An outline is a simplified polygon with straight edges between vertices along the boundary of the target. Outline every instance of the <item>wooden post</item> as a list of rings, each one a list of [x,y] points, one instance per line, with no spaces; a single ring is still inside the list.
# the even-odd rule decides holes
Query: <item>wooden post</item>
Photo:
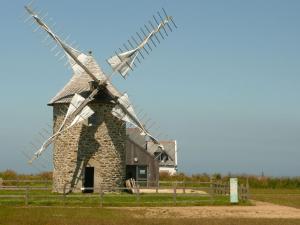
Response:
[[[183,183],[183,194],[187,193],[186,192],[185,188],[186,190],[186,184],[184,180]]]
[[[221,195],[224,195],[225,189],[225,188],[224,184],[221,184]]]
[[[249,180],[247,176],[246,188],[247,194],[246,195],[246,199],[249,200],[250,196],[249,197],[250,193],[249,186]]]
[[[136,191],[137,189],[136,194],[136,200],[138,207],[140,204],[140,192],[139,185],[136,185]]]
[[[29,202],[29,188],[30,187],[26,186],[25,193],[25,205],[28,206]]]
[[[65,184],[63,188],[63,197],[62,195],[63,204],[65,205],[66,191],[66,185],[68,184]]]
[[[177,191],[176,188],[177,188],[176,185],[174,185],[174,189],[173,196],[174,205],[176,205],[177,198],[176,200]]]
[[[214,192],[214,186],[213,181],[211,176],[210,179],[210,191],[212,195]]]
[[[241,200],[244,201],[244,188],[243,184],[241,184],[240,188],[241,190],[241,194],[240,192],[241,196]]]
[[[220,195],[222,195],[223,188],[221,183],[219,183],[219,187]]]
[[[102,186],[100,186],[100,206],[102,209],[103,205],[103,195]]]
[[[244,199],[246,202],[247,198],[247,188],[245,184],[244,186]]]
[[[241,186],[241,197],[242,201],[245,201],[245,187],[243,183]]]
[[[156,193],[158,193],[159,185],[159,180],[157,180],[156,189]]]
[[[0,178],[0,190],[3,186],[3,180],[4,179]]]

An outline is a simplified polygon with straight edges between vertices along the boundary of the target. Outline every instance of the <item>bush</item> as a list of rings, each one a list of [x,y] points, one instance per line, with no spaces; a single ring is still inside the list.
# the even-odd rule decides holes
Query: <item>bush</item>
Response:
[[[200,182],[208,182],[212,180],[215,182],[220,182],[225,183],[229,181],[230,177],[237,177],[240,184],[245,184],[243,185],[249,184],[250,188],[274,188],[272,189],[281,188],[300,188],[300,177],[269,177],[265,176],[245,175],[247,174],[239,175],[231,175],[231,174],[223,176],[221,174],[217,173],[210,175],[203,173],[196,174],[189,176],[183,173],[179,173],[175,175],[170,175],[165,172],[160,173],[160,181],[177,181]]]
[[[170,174],[166,172],[162,172],[160,175],[160,181],[175,181],[198,182],[209,182],[212,180],[215,182],[220,182],[224,183],[228,182],[230,177],[237,177],[240,184],[249,184],[250,188],[270,188],[274,189],[279,188],[300,188],[300,177],[271,177],[265,176],[245,175],[247,174],[239,175],[222,175],[219,173],[217,173],[210,175],[206,173],[200,173],[189,176],[183,173],[178,173],[174,175],[170,175]],[[0,173],[0,177],[4,180],[47,180],[52,181],[52,172],[44,172],[36,174],[18,174],[14,171],[9,169]]]
[[[11,170],[9,170],[9,169],[5,171],[0,173],[0,177],[4,180],[16,180],[17,178],[17,173],[15,171]]]
[[[0,172],[0,178],[2,178],[4,180],[52,180],[52,172],[43,172],[36,174],[19,174],[16,172],[12,170],[7,170],[3,172]]]

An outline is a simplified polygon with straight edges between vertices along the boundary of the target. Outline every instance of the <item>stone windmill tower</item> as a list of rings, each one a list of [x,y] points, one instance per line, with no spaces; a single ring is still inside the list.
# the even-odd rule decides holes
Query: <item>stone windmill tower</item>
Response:
[[[78,123],[65,132],[61,133],[59,137],[54,140],[54,169],[53,173],[54,189],[59,190],[66,188],[78,189],[81,187],[93,187],[97,190],[101,189],[110,189],[116,186],[121,186],[125,175],[125,147],[126,129],[125,124],[111,113],[114,106],[111,97],[102,92],[97,94],[89,104],[94,113],[85,123]],[[77,93],[86,98],[93,90],[92,80],[85,72],[79,76],[75,74],[62,90],[50,101],[49,105],[53,106],[53,124],[54,134],[58,131],[66,115],[68,107],[75,93]],[[86,66],[95,74],[100,69],[91,56]]]
[[[30,7],[26,6],[26,10],[37,24],[39,29],[44,30],[57,46],[61,47],[73,71],[73,75],[71,79],[64,87],[47,105],[53,106],[53,135],[43,143],[41,147],[35,154],[32,161],[40,156],[50,144],[54,142],[54,149],[53,162],[54,166],[53,177],[53,190],[59,192],[68,192],[82,189],[91,190],[109,189],[123,185],[125,174],[125,158],[126,124],[130,124],[138,128],[141,133],[160,147],[162,153],[165,152],[163,147],[148,131],[142,124],[136,115],[127,94],[120,93],[110,82],[110,76],[116,72],[120,73],[124,78],[133,67],[136,59],[140,62],[139,56],[143,57],[142,49],[147,53],[151,49],[150,40],[155,47],[154,37],[159,42],[158,33],[163,39],[162,29],[167,36],[166,27],[172,31],[170,24],[176,26],[171,17],[164,11],[165,19],[159,13],[160,21],[153,17],[158,26],[154,26],[149,20],[152,30],[145,26],[148,31],[147,36],[142,28],[144,38],[137,32],[140,42],[133,37],[136,47],[129,41],[131,49],[124,45],[126,49],[107,60],[114,72],[108,77],[101,69],[91,54],[85,54],[67,44],[58,36],[43,21]],[[147,52],[145,45],[149,48]]]

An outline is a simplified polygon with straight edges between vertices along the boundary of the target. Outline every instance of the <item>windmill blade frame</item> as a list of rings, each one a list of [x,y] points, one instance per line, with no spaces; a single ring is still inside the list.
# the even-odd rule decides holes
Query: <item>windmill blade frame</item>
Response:
[[[79,113],[72,117],[72,116],[79,106],[81,106],[85,99],[81,96],[79,94],[75,94],[72,99],[64,119],[57,132],[51,136],[45,141],[43,143],[41,147],[35,152],[33,157],[29,162],[30,164],[42,154],[53,142],[59,135],[65,132],[75,125],[88,119],[90,116],[94,114],[94,111],[88,106],[84,106],[84,107]],[[70,121],[70,125],[65,128],[64,129],[65,124],[69,121]]]
[[[25,6],[26,11],[31,15],[34,20],[42,29],[46,31],[51,38],[56,42],[57,46],[60,46],[64,51],[68,58],[72,68],[76,74],[86,73],[89,77],[93,80],[96,87],[88,97],[78,105],[77,109],[72,112],[69,116],[75,120],[78,115],[82,112],[85,114],[84,109],[86,109],[87,105],[100,91],[104,91],[110,96],[112,100],[122,111],[133,124],[138,127],[152,140],[159,144],[159,143],[144,127],[138,119],[135,113],[127,95],[122,95],[109,81],[109,77],[103,73],[99,78],[94,74],[89,69],[86,64],[88,56],[73,48],[62,41],[59,36],[54,33],[43,21],[29,6]],[[136,48],[128,52],[125,52],[115,56],[120,60],[115,65],[115,71],[122,71],[125,77],[128,72],[128,68],[126,66],[130,68],[134,61],[137,56],[144,47],[148,42],[152,36],[156,36],[156,33],[160,33],[160,30],[169,22],[170,18],[166,16],[166,19],[158,24],[158,27],[151,32]]]
[[[158,11],[158,14],[161,20],[160,19],[160,23],[153,14],[154,19],[157,24],[156,28],[150,21],[149,21],[152,27],[152,28],[151,32],[148,27],[144,25],[148,32],[148,36],[146,34],[142,28],[140,28],[141,32],[145,35],[144,39],[142,38],[138,32],[136,32],[137,37],[140,39],[140,43],[137,42],[133,36],[132,37],[137,46],[135,48],[131,45],[130,41],[129,43],[133,49],[122,52],[120,54],[116,54],[107,60],[108,64],[112,67],[113,72],[118,72],[124,79],[126,78],[131,67],[134,63],[135,58],[140,54],[143,58],[145,58],[144,57],[141,52],[142,48],[148,55],[149,53],[145,48],[146,44],[151,51],[152,51],[152,49],[149,43],[150,40],[156,48],[156,45],[152,39],[154,36],[157,40],[159,44],[160,43],[159,39],[158,39],[156,34],[160,34],[163,39],[165,39],[164,38],[160,31],[163,29],[165,32],[168,37],[168,35],[165,26],[168,26],[171,32],[173,32],[171,28],[170,23],[174,24],[175,28],[177,28],[174,23],[172,17],[167,15],[164,9],[163,10],[165,17],[164,19]]]

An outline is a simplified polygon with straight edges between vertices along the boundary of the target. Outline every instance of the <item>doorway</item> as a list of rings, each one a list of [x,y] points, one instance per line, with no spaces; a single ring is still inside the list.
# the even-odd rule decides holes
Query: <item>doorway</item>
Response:
[[[127,165],[126,168],[126,180],[132,178],[136,181],[142,182],[141,183],[141,185],[143,185],[147,183],[148,177],[148,169],[147,165]]]
[[[93,191],[94,185],[94,167],[85,167],[84,180],[83,185],[84,189],[83,187],[83,193],[93,193],[94,189]]]
[[[135,178],[137,178],[136,174],[137,166],[135,165],[127,165],[126,168],[126,180],[131,178],[135,180],[138,180]]]

